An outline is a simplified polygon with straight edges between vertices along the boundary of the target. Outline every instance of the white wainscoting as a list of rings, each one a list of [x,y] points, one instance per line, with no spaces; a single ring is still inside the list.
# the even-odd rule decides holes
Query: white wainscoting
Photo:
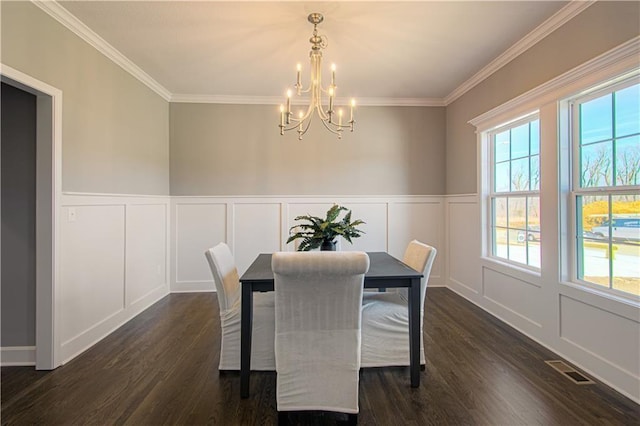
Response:
[[[526,335],[568,360],[595,378],[611,386],[635,401],[640,403],[640,313],[637,306],[610,298],[577,286],[560,283],[557,274],[557,267],[550,271],[544,270],[539,274],[506,266],[483,257],[482,213],[478,198],[475,194],[463,196],[449,196],[445,198],[447,257],[447,268],[444,281],[449,288]],[[545,234],[541,242],[543,253],[547,250],[551,251],[558,236]]]
[[[203,253],[206,249],[222,241],[228,243],[234,255],[239,273],[243,273],[259,253],[295,250],[294,243],[286,244],[290,227],[295,225],[294,217],[307,214],[323,216],[334,202],[352,210],[352,219],[363,219],[366,223],[362,228],[366,233],[360,238],[353,240],[353,246],[345,241],[339,242],[341,250],[386,251],[401,259],[409,241],[417,239],[436,247],[439,251],[431,273],[429,286],[443,286],[442,272],[445,261],[443,196],[346,197],[213,197],[171,197],[172,220],[171,231],[173,251],[172,255],[170,284],[172,292],[214,291],[215,287]]]
[[[161,298],[168,294],[169,218],[169,196],[132,196],[81,194],[63,194],[61,212],[60,279],[57,291],[59,298],[56,308],[59,313],[59,323],[57,329],[59,336],[61,359],[63,363],[85,350]]]

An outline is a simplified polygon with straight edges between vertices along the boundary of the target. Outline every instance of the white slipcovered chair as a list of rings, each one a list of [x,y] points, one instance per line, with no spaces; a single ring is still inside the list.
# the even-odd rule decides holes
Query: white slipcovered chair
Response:
[[[376,293],[366,292],[363,297],[362,324],[362,367],[405,366],[410,366],[408,319],[408,288],[394,288],[382,293]],[[435,248],[413,239],[408,245],[403,258],[403,262],[415,270],[424,273],[421,281],[420,346],[420,364],[425,365],[425,358],[423,336],[424,305],[427,285],[431,269],[437,253]]]
[[[276,397],[280,424],[285,423],[287,411],[323,411],[348,413],[350,422],[357,422],[361,331],[361,313],[364,276],[369,267],[369,256],[363,252],[320,252],[275,252],[272,259],[275,292],[276,332],[275,342],[277,381]]]
[[[228,246],[222,242],[204,252],[208,261],[216,287],[220,313],[221,335],[221,342],[219,370],[240,370],[241,328],[241,291],[239,279],[233,256]],[[253,326],[251,356],[251,370],[275,371],[274,335],[275,323],[274,293],[254,293],[253,300]]]

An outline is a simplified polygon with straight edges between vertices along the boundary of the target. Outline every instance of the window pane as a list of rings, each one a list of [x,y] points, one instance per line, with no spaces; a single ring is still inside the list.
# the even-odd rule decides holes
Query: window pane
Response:
[[[630,195],[620,195],[611,197],[612,211],[612,216],[610,225],[611,231],[611,237],[614,242],[623,242],[640,243],[640,195]]]
[[[535,191],[539,190],[540,180],[540,171],[539,156],[535,155],[530,158],[530,174],[531,172],[530,181],[530,190]]]
[[[613,244],[613,282],[612,287],[617,290],[623,291],[640,296],[640,244],[636,243],[634,244]]]
[[[577,223],[582,226],[581,233],[578,225],[578,246],[580,260],[579,264],[578,278],[596,284],[609,287],[610,275],[608,230],[609,216],[609,196],[577,196]]]
[[[586,281],[595,284],[603,286],[608,288],[610,280],[609,269],[609,243],[585,238],[583,241],[583,259],[584,271],[583,275],[578,277]]]
[[[518,160],[513,160],[511,163],[511,191],[529,191],[529,161],[528,157],[526,157]]]
[[[527,264],[526,244],[518,241],[520,235],[522,234],[521,231],[510,229],[509,232],[509,260],[524,264]]]
[[[511,129],[511,159],[525,157],[529,155],[529,122],[520,126]]]
[[[640,83],[619,91],[615,93],[615,120],[616,136],[620,137],[640,133]]]
[[[634,136],[616,140],[616,185],[640,185],[640,136]]]
[[[495,192],[508,192],[510,188],[510,171],[509,173],[510,166],[510,162],[507,162],[496,164],[494,170],[495,168],[494,184],[495,188],[494,189]]]
[[[541,255],[540,240],[527,240],[528,265],[539,268],[541,267]]]
[[[528,208],[528,215],[527,219],[528,223],[529,231],[539,234],[540,230],[540,208],[539,197],[528,197],[527,210]]]
[[[540,267],[540,208],[539,197],[528,197],[527,204],[527,220],[528,222],[526,235],[528,258],[528,264],[531,266]]]
[[[604,142],[581,147],[581,187],[596,187],[607,186],[612,183],[612,142]]]
[[[516,228],[521,230],[525,230],[526,222],[526,197],[509,197],[508,200],[508,228]],[[517,241],[516,237],[513,241]]]
[[[578,214],[577,223],[581,224],[583,233],[586,238],[597,238],[608,237],[609,205],[608,196],[579,196],[577,199]]]
[[[507,227],[507,198],[495,198],[494,201],[494,209],[493,207],[494,216],[493,221],[495,226],[502,227]]]
[[[539,124],[539,120],[535,120],[530,123],[530,151],[531,155],[539,154],[540,141]]]
[[[505,161],[510,159],[510,142],[509,131],[507,131],[500,133],[495,136],[494,145],[494,151],[495,149],[494,158],[494,162],[500,162]]]
[[[612,94],[606,95],[581,104],[580,109],[580,139],[582,144],[609,139],[613,138],[612,131]]]
[[[500,257],[507,259],[508,257],[508,245],[507,230],[503,228],[496,228],[494,236],[494,255]]]

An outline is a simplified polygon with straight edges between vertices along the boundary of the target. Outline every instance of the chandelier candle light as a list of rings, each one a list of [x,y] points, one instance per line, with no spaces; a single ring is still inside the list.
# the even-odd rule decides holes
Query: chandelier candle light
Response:
[[[301,75],[302,68],[301,64],[297,64],[297,78],[294,86],[298,97],[309,92],[309,105],[306,112],[300,110],[297,118],[293,117],[291,106],[292,90],[287,90],[286,106],[280,104],[280,134],[284,135],[285,131],[297,129],[298,139],[302,141],[302,136],[308,131],[314,111],[316,111],[325,128],[337,135],[341,140],[343,130],[348,127],[352,133],[354,129],[354,114],[355,100],[351,99],[350,110],[350,117],[347,126],[343,126],[343,111],[340,107],[336,113],[334,106],[337,91],[336,78],[336,67],[334,63],[331,68],[331,83],[327,89],[322,88],[322,51],[327,45],[326,36],[317,34],[317,25],[323,21],[323,15],[319,13],[311,13],[308,17],[308,21],[314,25],[313,34],[309,40],[311,44],[310,59],[311,75],[308,89],[303,89]],[[326,112],[322,107],[322,94],[328,95],[328,106]]]

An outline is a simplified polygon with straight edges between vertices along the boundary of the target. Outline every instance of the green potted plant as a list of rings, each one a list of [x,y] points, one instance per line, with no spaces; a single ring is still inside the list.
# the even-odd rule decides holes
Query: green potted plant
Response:
[[[361,220],[357,220],[351,221],[351,211],[344,207],[335,204],[328,210],[325,218],[309,215],[297,216],[294,221],[305,221],[290,228],[290,236],[287,241],[287,244],[297,239],[303,239],[298,247],[298,251],[307,251],[318,248],[324,251],[335,251],[336,247],[336,237],[342,237],[350,243],[352,243],[352,239],[360,237],[364,232],[356,227],[365,223]],[[347,212],[341,220],[337,218],[343,210]]]

